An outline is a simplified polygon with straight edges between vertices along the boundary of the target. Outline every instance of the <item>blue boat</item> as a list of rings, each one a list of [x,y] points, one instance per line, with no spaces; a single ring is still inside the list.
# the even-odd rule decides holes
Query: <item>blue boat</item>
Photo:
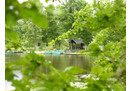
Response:
[[[63,50],[57,50],[55,51],[45,52],[43,53],[49,55],[52,54],[61,54],[65,51]]]
[[[67,53],[69,53],[69,50],[65,50],[64,52]]]
[[[63,50],[55,50],[57,51],[52,51],[52,54],[61,54],[65,51]]]
[[[44,52],[45,55],[51,55],[53,53],[51,52]]]
[[[14,52],[8,51],[6,52],[4,53],[6,54],[12,54]]]
[[[61,52],[60,52],[54,51],[56,52],[52,52],[52,54],[61,54]]]

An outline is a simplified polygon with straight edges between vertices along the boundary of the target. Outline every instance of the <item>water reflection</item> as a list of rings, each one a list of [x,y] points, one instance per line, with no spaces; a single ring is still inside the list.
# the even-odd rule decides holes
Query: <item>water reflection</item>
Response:
[[[12,53],[10,54],[6,54],[5,57],[5,61],[8,62],[12,62],[20,60],[20,58],[25,56],[27,54],[23,53]]]
[[[93,59],[88,55],[65,55],[57,54],[54,54],[50,55],[44,55],[46,60],[51,61],[53,66],[57,69],[62,70],[63,70],[67,67],[71,66],[75,66],[83,68],[88,72],[90,71],[92,66],[93,66]],[[27,54],[23,53],[11,53],[13,54],[9,54],[5,55],[6,61],[7,62],[11,62],[20,60],[20,58],[25,56]],[[45,69],[45,70],[48,74],[47,69]]]
[[[51,61],[52,61],[52,65],[56,68],[60,70],[63,70],[67,67],[71,66],[75,66],[83,68],[86,70],[87,70],[88,73],[93,65],[93,59],[90,59],[92,58],[87,55],[45,55],[45,59]]]

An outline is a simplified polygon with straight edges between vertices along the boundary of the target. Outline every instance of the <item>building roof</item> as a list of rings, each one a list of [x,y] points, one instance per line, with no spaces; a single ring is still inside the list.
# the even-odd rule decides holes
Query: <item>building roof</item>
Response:
[[[82,39],[72,39],[71,42],[73,42],[77,44],[81,44],[82,43],[83,44],[84,43]]]

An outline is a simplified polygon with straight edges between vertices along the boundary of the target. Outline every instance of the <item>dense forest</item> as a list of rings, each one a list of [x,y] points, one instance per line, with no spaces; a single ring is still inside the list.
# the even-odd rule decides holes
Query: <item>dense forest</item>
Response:
[[[12,86],[14,86],[16,91],[126,91],[126,0],[94,0],[93,3],[89,3],[85,0],[67,0],[63,1],[61,0],[57,0],[62,4],[55,6],[52,4],[45,6],[38,0],[30,0],[20,3],[16,0],[5,0],[5,52],[24,51],[28,52],[25,57],[21,58],[19,61],[9,62],[5,62],[5,80],[12,82]],[[69,45],[71,39],[83,39],[84,45],[84,49],[77,51],[81,54],[88,55],[94,59],[94,65],[91,70],[88,76],[82,79],[77,75],[85,73],[85,70],[81,68],[75,66],[66,68],[64,71],[59,70],[52,66],[51,61],[47,61],[43,55],[44,54],[36,54],[35,51],[47,51],[61,49],[65,50],[70,49],[70,43]],[[23,76],[22,80],[13,79],[17,76],[12,72],[16,70],[20,70]],[[50,70],[50,74],[45,74],[41,69],[46,67]],[[71,83],[76,83],[78,82],[82,82],[85,84],[81,86],[72,86]],[[49,0],[45,0],[46,3]],[[51,1],[54,2],[54,0]]]

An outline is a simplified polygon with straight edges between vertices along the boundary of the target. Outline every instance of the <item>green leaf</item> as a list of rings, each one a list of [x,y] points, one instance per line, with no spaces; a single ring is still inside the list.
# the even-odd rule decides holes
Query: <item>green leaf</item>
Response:
[[[92,69],[91,71],[95,73],[93,74],[100,75],[104,70],[104,68],[98,65],[95,65]]]
[[[45,30],[48,26],[48,20],[47,20],[45,15],[40,14],[37,9],[33,8],[35,9],[26,9],[22,12],[26,14],[23,16],[25,19],[30,19],[31,17],[32,22],[37,25],[44,28]]]
[[[47,3],[49,0],[44,1]]]
[[[8,40],[13,40],[14,41],[19,40],[19,35],[15,32],[11,30],[6,28],[5,31],[5,39]]]
[[[125,88],[120,84],[122,83],[115,83],[117,84],[112,84],[111,87],[113,90],[114,91],[126,91],[122,88]]]
[[[88,48],[88,49],[91,53],[92,56],[98,56],[101,52],[101,51],[98,44],[96,43],[91,43]]]
[[[75,66],[71,67],[67,67],[64,71],[65,73],[72,74],[78,74],[83,72],[83,69]]]

